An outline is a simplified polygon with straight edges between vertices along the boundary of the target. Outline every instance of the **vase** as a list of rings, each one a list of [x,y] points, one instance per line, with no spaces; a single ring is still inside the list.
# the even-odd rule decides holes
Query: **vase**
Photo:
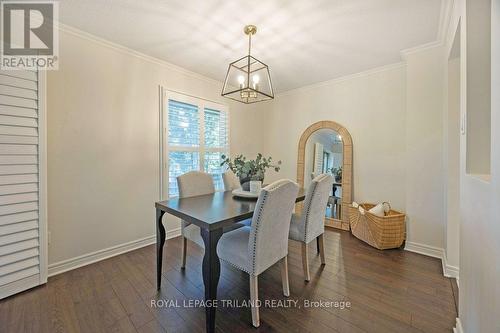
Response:
[[[239,178],[241,186],[244,191],[250,191],[250,181],[253,180],[259,181],[263,182],[264,178],[263,177],[259,178],[253,178],[252,180],[252,177],[246,177],[244,178]]]
[[[251,180],[250,183],[250,192],[255,193],[253,194],[258,194],[260,191],[262,186],[262,182],[261,181]]]

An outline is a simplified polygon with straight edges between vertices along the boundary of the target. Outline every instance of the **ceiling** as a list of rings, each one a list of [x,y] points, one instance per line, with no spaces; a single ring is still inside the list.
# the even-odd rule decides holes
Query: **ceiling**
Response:
[[[280,92],[394,63],[401,61],[399,51],[437,40],[441,4],[441,0],[280,0],[254,1],[225,0],[139,0],[60,0],[60,22],[97,36],[217,80],[223,81],[228,63],[246,54],[248,41],[242,31],[245,24],[256,24],[259,32],[253,39],[252,55],[269,65],[275,89]]]
[[[319,142],[323,144],[323,145],[331,148],[332,147],[337,144],[341,144],[342,142],[339,138],[339,134],[335,131],[331,129],[320,129],[315,132],[309,137],[308,141],[315,142]]]

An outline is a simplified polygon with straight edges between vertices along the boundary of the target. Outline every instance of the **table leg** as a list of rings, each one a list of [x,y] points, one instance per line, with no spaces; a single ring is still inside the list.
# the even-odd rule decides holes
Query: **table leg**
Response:
[[[160,290],[161,286],[162,262],[163,249],[165,242],[166,235],[164,225],[163,227],[162,218],[165,212],[157,208],[156,211],[156,238],[157,260],[157,290]]]
[[[208,304],[213,305],[217,299],[217,290],[220,274],[220,262],[217,253],[217,245],[219,240],[223,233],[222,228],[210,231],[202,228],[200,232],[203,239],[205,247],[205,251],[203,260],[202,271],[205,293],[205,300]],[[211,333],[215,331],[215,322],[216,306],[209,306],[205,308],[206,314],[206,332]]]

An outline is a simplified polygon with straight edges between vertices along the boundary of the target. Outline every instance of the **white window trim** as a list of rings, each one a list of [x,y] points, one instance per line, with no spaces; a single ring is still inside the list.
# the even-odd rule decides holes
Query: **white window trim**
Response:
[[[170,90],[160,86],[159,89],[160,100],[159,125],[159,196],[160,200],[165,200],[169,198],[168,193],[168,174],[169,166],[167,157],[170,151],[195,151],[200,153],[199,160],[199,171],[204,171],[204,156],[206,152],[223,152],[230,155],[230,117],[228,105],[221,104],[201,97],[197,97],[182,93]],[[182,102],[197,105],[199,109],[200,139],[200,147],[195,147],[169,146],[168,141],[168,100],[170,99]],[[226,124],[227,128],[228,144],[226,148],[213,148],[205,147],[205,135],[204,112],[205,108],[215,109],[226,113]]]

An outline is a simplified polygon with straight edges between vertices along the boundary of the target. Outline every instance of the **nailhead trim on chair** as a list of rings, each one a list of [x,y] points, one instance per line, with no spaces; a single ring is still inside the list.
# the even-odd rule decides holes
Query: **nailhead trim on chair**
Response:
[[[219,259],[221,260],[236,268],[245,272],[249,274],[251,274],[248,269],[232,263],[228,261],[221,258]]]
[[[287,182],[288,181],[284,180],[274,184],[274,186],[270,187],[265,190],[262,198],[262,202],[260,206],[255,225],[255,233],[253,234],[257,235],[258,234],[258,230],[260,225],[262,212],[269,193],[273,191],[287,183]],[[251,267],[253,272],[255,273],[256,257],[256,246],[257,246],[256,242],[254,242],[253,247],[252,265]]]
[[[255,235],[259,234],[258,233],[259,228],[261,219],[261,215],[263,210],[263,208],[268,196],[268,192],[266,191],[263,196],[262,200],[262,204],[260,206],[256,221],[255,231]],[[256,248],[257,242],[253,242],[253,247],[252,266],[252,271],[255,272],[256,258]]]

